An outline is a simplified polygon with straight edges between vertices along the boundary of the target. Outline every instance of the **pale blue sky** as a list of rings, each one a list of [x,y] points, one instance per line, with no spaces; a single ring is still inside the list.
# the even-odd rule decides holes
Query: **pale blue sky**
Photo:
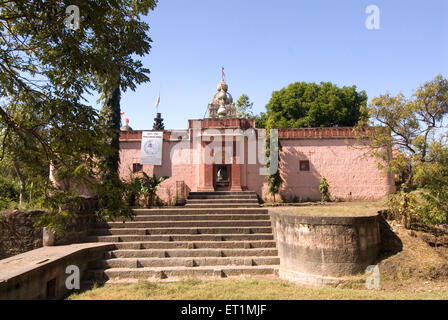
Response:
[[[121,107],[134,129],[152,129],[155,110],[154,106],[159,90],[161,95],[160,110],[167,129],[186,129],[188,119],[203,118],[207,105],[214,94],[221,75],[221,66],[225,66],[229,90],[235,100],[243,93],[247,93],[253,102],[256,113],[264,111],[272,93],[296,81],[316,82],[330,81],[340,86],[353,85],[367,92],[369,99],[387,91],[396,94],[399,90],[409,96],[415,87],[433,78],[440,73],[448,77],[448,0],[371,0],[367,1],[361,0],[279,0],[275,1],[257,0],[160,0],[157,8],[145,18],[151,26],[150,35],[153,40],[153,47],[150,54],[143,58],[143,62],[151,71],[151,83],[139,86],[135,92],[129,91],[122,94]],[[380,8],[380,30],[369,30],[365,27],[366,7],[373,4]]]

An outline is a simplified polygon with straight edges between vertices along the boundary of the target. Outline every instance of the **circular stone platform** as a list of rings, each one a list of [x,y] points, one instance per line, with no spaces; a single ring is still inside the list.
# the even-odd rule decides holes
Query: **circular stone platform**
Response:
[[[358,215],[345,216],[341,214],[334,215],[301,213],[296,209],[282,208],[281,210],[271,209],[270,211],[279,252],[280,260],[279,276],[281,278],[304,284],[320,285],[333,284],[343,281],[345,277],[354,275],[364,272],[367,266],[375,263],[380,247],[379,214],[374,212],[367,214],[363,212]]]

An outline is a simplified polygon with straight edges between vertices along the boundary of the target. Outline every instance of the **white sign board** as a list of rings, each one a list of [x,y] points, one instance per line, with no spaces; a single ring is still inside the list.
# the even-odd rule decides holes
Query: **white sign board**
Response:
[[[140,164],[158,165],[162,165],[162,156],[163,136],[163,132],[144,131],[142,134],[141,150],[140,157]]]

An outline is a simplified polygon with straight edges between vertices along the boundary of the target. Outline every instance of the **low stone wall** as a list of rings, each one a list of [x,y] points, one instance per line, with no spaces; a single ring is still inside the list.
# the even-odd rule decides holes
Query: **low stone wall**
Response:
[[[0,300],[44,299],[55,298],[61,298],[71,292],[66,285],[67,278],[73,273],[66,274],[68,266],[75,266],[79,268],[79,279],[81,281],[90,263],[102,257],[105,251],[113,249],[115,245],[104,243],[91,243],[89,244],[78,244],[66,246],[45,247],[34,250],[6,259],[0,261]]]
[[[76,243],[80,243],[84,242],[87,235],[89,229],[91,229],[96,221],[95,213],[97,209],[98,204],[98,200],[94,198],[84,198],[78,207],[70,209],[71,219],[65,227],[64,234],[56,238],[56,245],[64,245]]]
[[[39,211],[23,212],[16,210],[11,212],[5,211],[0,213],[0,260],[15,255],[42,247],[42,228],[34,226],[34,219],[43,212]]]
[[[367,266],[375,263],[381,246],[379,224],[379,215],[352,217],[327,217],[300,215],[292,213],[278,212],[272,210],[271,215],[280,258],[279,277],[299,283],[318,285],[323,285],[340,282],[345,276],[349,276],[364,272]]]
[[[35,221],[38,215],[42,214],[42,211],[30,211],[26,212],[17,210],[12,211],[6,211],[0,212],[0,260],[18,254],[42,247],[43,227],[35,227]],[[82,201],[79,207],[71,210],[71,219],[65,227],[64,234],[56,237],[56,245],[64,245],[84,242],[88,230],[95,221],[95,213],[97,206],[97,200],[92,198],[87,198]]]

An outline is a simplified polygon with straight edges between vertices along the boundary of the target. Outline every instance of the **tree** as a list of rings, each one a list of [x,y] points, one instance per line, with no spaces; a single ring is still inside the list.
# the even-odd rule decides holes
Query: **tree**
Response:
[[[242,94],[239,98],[236,103],[236,114],[238,118],[252,119],[254,118],[253,109],[252,111],[253,104],[250,100],[247,94]]]
[[[268,118],[267,113],[263,112],[259,113],[261,114],[255,116],[255,122],[256,128],[266,128],[266,123]]]
[[[366,108],[367,96],[364,91],[358,92],[356,86],[340,88],[329,82],[321,82],[320,85],[313,83],[298,82],[289,85],[289,86],[278,91],[274,91],[267,107],[267,122],[271,128],[291,128],[314,127],[351,126],[356,125]]]
[[[363,119],[359,122],[360,127],[377,124],[382,125],[373,129],[373,135],[370,143],[371,153],[381,159],[381,166],[389,172],[397,174],[400,178],[400,192],[393,197],[394,210],[400,213],[404,224],[408,229],[411,225],[411,215],[423,217],[426,222],[430,221],[435,222],[448,221],[448,187],[446,183],[448,179],[448,151],[446,145],[447,132],[443,132],[444,128],[444,121],[447,117],[448,111],[448,80],[439,75],[436,78],[417,88],[411,98],[406,98],[401,92],[395,96],[385,94],[373,99],[368,109],[371,120]]]
[[[149,26],[140,19],[156,6],[156,0],[131,1],[119,0],[84,1],[78,4],[81,15],[80,27],[77,31],[66,28],[65,22],[67,2],[38,0],[34,1],[10,1],[2,3],[0,9],[0,86],[0,132],[3,139],[2,150],[12,149],[16,139],[33,141],[41,146],[41,156],[55,165],[62,176],[80,178],[82,174],[88,175],[96,171],[97,164],[93,159],[105,159],[100,165],[100,172],[110,172],[117,167],[117,148],[120,107],[119,102],[120,91],[134,90],[138,84],[149,81],[149,72],[136,57],[149,53],[151,40],[147,34]],[[93,91],[100,92],[108,114],[100,131],[98,114],[93,108],[82,103],[86,94]],[[114,208],[107,199],[118,205],[120,194],[110,192],[114,190],[114,186],[99,185],[103,189],[104,201],[99,201],[104,207]],[[19,112],[15,107],[18,101],[26,112]],[[114,178],[104,183],[120,183],[114,173]],[[30,114],[36,115],[32,120],[26,117]],[[15,132],[14,142],[10,137]],[[118,206],[114,211],[119,214]]]
[[[264,177],[268,184],[268,191],[273,197],[274,202],[276,201],[275,198],[276,194],[280,194],[283,183],[284,182],[280,172],[281,161],[280,154],[282,150],[282,146],[279,139],[277,139],[277,143],[274,141],[271,142],[271,128],[267,127],[266,130],[266,157],[268,160],[266,164],[266,168],[270,168],[272,164],[272,160],[271,156],[276,154],[277,158],[278,164],[277,170],[273,173]]]

